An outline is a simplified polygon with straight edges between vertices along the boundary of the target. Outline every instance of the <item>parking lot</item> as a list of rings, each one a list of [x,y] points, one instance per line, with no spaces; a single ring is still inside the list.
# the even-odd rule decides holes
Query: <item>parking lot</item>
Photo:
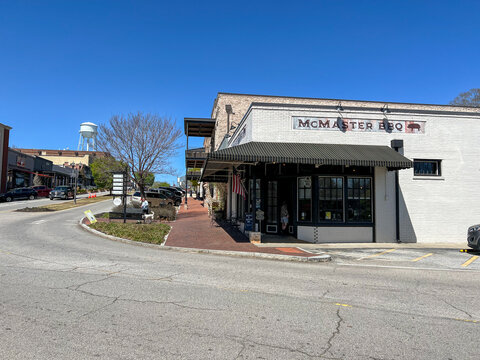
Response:
[[[421,249],[387,247],[381,248],[348,248],[342,249],[310,248],[310,247],[303,250],[315,253],[328,253],[336,263],[346,265],[371,266],[403,267],[410,268],[419,268],[445,270],[469,270],[480,271],[480,252],[462,252],[457,248],[419,248]],[[467,249],[466,243],[464,248]]]

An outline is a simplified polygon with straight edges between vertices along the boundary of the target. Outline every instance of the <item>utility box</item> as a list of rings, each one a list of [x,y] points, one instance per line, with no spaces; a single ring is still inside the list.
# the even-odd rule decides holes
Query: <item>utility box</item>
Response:
[[[249,239],[252,244],[260,244],[261,242],[261,232],[255,232],[251,231],[250,233],[249,231]]]

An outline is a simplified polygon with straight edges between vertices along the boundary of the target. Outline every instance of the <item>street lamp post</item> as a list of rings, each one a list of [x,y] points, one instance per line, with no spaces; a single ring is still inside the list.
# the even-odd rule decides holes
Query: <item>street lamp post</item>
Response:
[[[71,164],[72,168],[72,172],[74,179],[74,204],[76,204],[77,196],[78,177],[78,172],[76,168],[75,170],[75,164],[73,163]]]

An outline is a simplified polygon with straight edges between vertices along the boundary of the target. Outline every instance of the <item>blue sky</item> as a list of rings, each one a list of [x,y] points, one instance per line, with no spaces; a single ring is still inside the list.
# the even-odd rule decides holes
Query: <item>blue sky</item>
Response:
[[[28,1],[0,0],[0,122],[12,126],[10,145],[29,148],[75,149],[78,143],[78,130],[81,122],[90,121],[98,124],[107,122],[112,115],[138,111],[151,112],[174,118],[183,130],[183,117],[209,117],[217,92],[232,92],[295,96],[445,104],[461,92],[480,86],[479,1],[245,1],[233,3],[226,1],[64,1]],[[179,175],[184,174],[184,155],[182,149],[172,163]],[[158,175],[156,179],[171,181],[177,177]]]

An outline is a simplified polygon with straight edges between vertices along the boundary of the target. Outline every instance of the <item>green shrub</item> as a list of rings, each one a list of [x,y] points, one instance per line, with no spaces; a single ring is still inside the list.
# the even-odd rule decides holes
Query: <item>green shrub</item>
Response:
[[[150,212],[154,211],[154,218],[158,220],[165,219],[169,221],[172,221],[176,219],[176,211],[175,207],[171,206],[167,206],[163,207],[152,207],[150,208]]]
[[[157,244],[162,244],[166,235],[167,235],[170,230],[170,225],[154,223],[150,224],[116,223],[102,222],[98,222],[89,226],[94,229],[110,235],[135,241]]]

